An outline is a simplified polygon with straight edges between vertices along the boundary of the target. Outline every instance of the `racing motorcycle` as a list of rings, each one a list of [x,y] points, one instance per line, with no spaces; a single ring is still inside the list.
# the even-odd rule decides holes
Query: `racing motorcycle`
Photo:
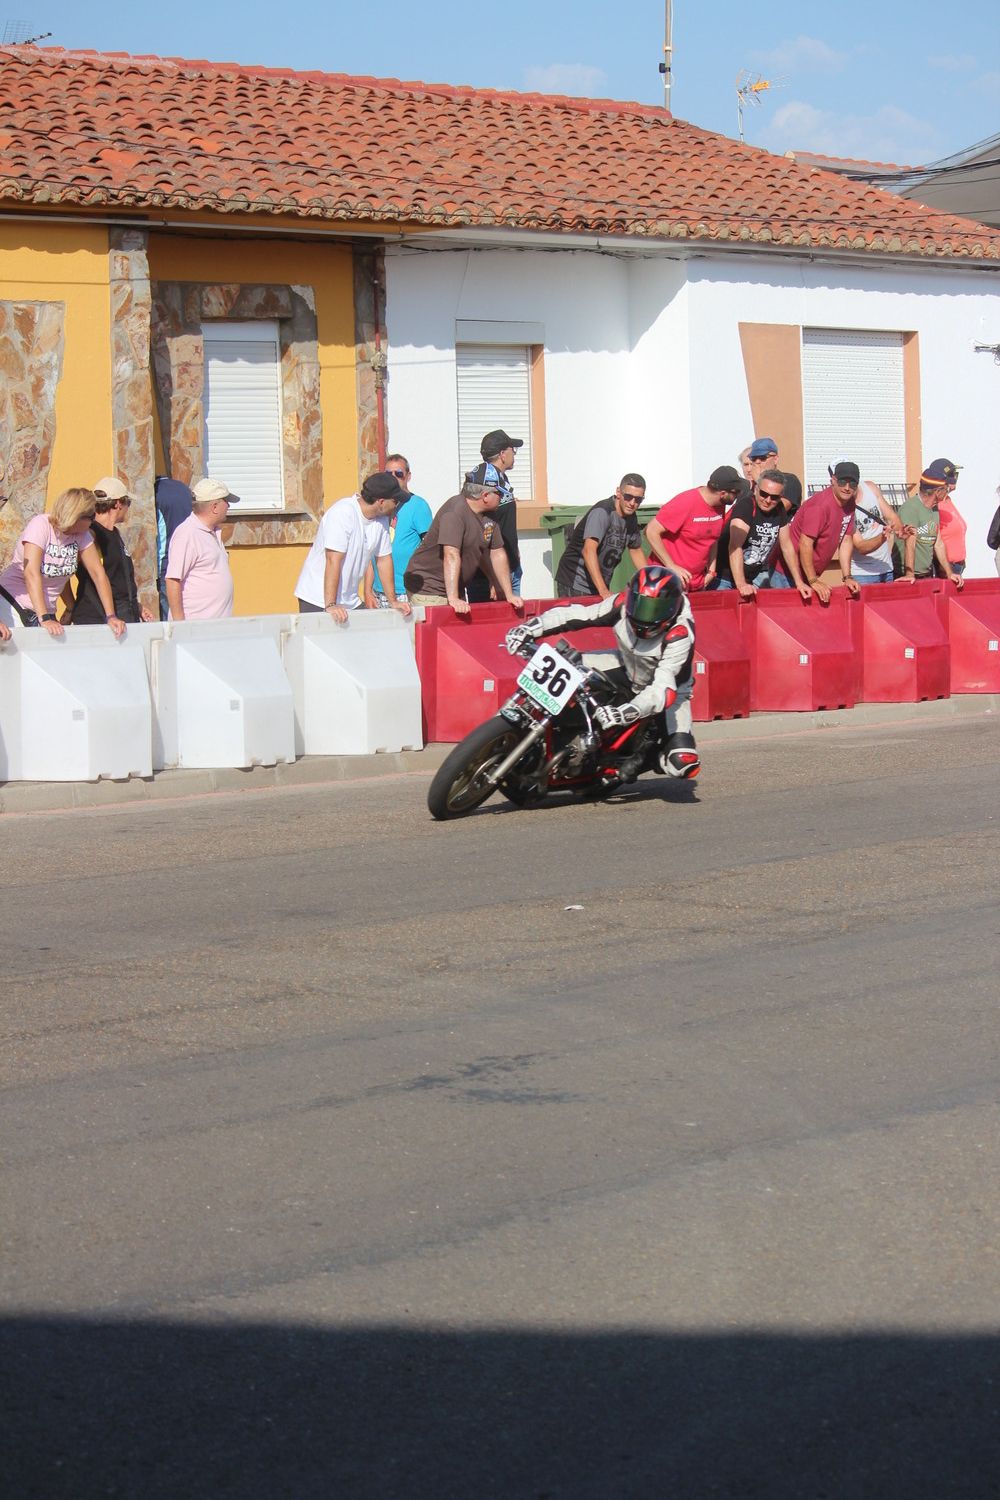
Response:
[[[497,791],[516,806],[527,806],[557,792],[574,792],[594,799],[609,794],[647,770],[659,770],[662,714],[602,732],[594,720],[597,708],[621,700],[622,688],[609,674],[585,665],[581,654],[560,637],[558,644],[529,642],[519,654],[527,660],[514,692],[497,714],[479,726],[449,753],[434,777],[428,793],[428,807],[435,820],[453,819],[474,811]]]

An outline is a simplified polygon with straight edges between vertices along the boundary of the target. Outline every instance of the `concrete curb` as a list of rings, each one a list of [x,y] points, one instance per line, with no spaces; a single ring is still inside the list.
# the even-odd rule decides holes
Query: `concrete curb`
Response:
[[[0,815],[133,805],[194,796],[316,786],[381,777],[434,773],[453,746],[433,743],[425,748],[373,755],[303,758],[293,763],[243,769],[163,770],[146,779],[84,783],[0,783]],[[887,724],[913,722],[939,727],[957,719],[983,718],[1000,713],[1000,695],[982,694],[903,704],[861,704],[854,708],[798,714],[754,714],[748,718],[695,724],[698,743],[762,740],[813,731],[856,730]]]

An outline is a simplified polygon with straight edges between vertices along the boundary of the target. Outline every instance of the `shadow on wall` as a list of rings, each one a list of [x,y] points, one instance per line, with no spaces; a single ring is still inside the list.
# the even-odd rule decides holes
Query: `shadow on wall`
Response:
[[[291,1325],[192,1326],[176,1324],[16,1319],[3,1324],[4,1486],[10,1496],[198,1500],[202,1497],[380,1500],[663,1500],[723,1496],[751,1500],[977,1500],[1000,1493],[1000,1339],[994,1337],[687,1335],[508,1331],[440,1332],[384,1327],[318,1331]]]

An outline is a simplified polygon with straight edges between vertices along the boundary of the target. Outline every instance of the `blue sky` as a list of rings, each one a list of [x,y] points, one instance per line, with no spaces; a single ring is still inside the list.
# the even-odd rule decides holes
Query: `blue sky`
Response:
[[[779,152],[794,148],[911,164],[932,161],[1000,131],[1000,7],[986,0],[955,0],[948,8],[925,0],[843,0],[839,7],[777,1],[755,8],[734,0],[674,0],[674,113],[706,128],[736,135],[736,75],[746,69],[778,84],[746,118],[746,140]],[[9,0],[0,17],[54,34],[46,45],[168,55],[491,87],[662,102],[661,61],[663,0],[633,0],[630,5],[609,5],[605,0],[509,0],[496,8],[442,0],[419,6],[409,1],[284,0],[273,8],[172,0],[154,11],[125,6],[118,0],[58,0]]]

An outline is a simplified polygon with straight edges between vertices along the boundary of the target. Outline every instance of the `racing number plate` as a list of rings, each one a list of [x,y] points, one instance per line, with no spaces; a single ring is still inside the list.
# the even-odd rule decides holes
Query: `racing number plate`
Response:
[[[542,644],[530,659],[517,680],[517,685],[552,716],[559,714],[585,677],[585,673],[576,668],[553,647]]]

